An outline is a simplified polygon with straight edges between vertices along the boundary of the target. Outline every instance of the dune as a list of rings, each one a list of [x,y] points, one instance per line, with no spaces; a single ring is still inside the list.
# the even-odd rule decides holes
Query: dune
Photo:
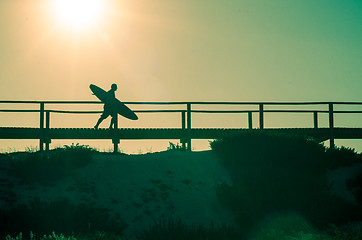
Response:
[[[206,226],[210,224],[235,225],[233,214],[219,201],[216,190],[220,184],[233,185],[232,181],[228,171],[221,165],[220,161],[213,151],[191,152],[178,151],[174,150],[154,153],[135,155],[100,153],[95,154],[95,160],[84,167],[80,168],[58,181],[38,185],[22,183],[17,179],[7,173],[10,162],[3,159],[1,163],[0,174],[0,191],[2,195],[0,202],[1,209],[23,205],[29,205],[35,199],[41,202],[53,202],[59,200],[66,200],[76,205],[83,204],[101,209],[108,214],[127,224],[124,234],[131,235],[146,228],[161,218],[175,217],[190,225],[202,225]],[[342,168],[329,172],[328,177],[331,187],[330,191],[355,202],[354,196],[346,188],[345,182],[362,170],[361,164],[354,167]]]
[[[50,202],[61,199],[69,200],[75,204],[85,204],[104,209],[110,214],[118,217],[128,224],[126,233],[130,234],[143,229],[162,217],[176,217],[191,225],[207,225],[211,223],[220,224],[234,224],[232,214],[219,202],[215,191],[218,184],[226,183],[231,184],[230,178],[226,170],[219,163],[218,159],[212,151],[195,152],[167,151],[140,155],[118,155],[102,153],[96,155],[95,161],[80,169],[63,179],[53,183],[35,186],[20,183],[15,179],[7,176],[7,181],[11,181],[13,201],[13,206],[26,204],[35,199],[45,202]],[[2,192],[9,191],[9,183],[1,185]],[[7,207],[3,200],[0,206]],[[6,170],[3,164],[2,171]]]

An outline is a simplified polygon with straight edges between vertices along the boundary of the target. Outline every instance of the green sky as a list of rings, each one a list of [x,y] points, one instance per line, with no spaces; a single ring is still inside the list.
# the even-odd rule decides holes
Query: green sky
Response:
[[[76,33],[64,27],[55,26],[54,16],[48,5],[51,0],[1,0],[0,5],[0,80],[0,99],[25,100],[93,100],[87,87],[91,82],[108,89],[110,83],[117,82],[120,88],[118,97],[127,101],[176,101],[180,100],[191,101],[228,101],[303,101],[308,100],[361,101],[362,75],[362,2],[358,0],[339,1],[323,0],[275,0],[271,1],[239,0],[194,0],[172,1],[165,0],[143,1],[105,1],[112,10],[103,16],[95,27]]]
[[[0,0],[0,100],[96,100],[90,93],[88,86],[92,83],[108,89],[111,83],[118,83],[119,89],[116,94],[121,101],[362,101],[362,0],[356,0],[197,0],[103,0],[107,9],[95,24],[76,30],[59,23],[51,6],[52,0]]]

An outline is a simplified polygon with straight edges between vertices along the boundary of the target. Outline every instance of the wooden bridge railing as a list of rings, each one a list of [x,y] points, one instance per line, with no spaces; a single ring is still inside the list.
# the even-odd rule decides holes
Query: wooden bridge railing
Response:
[[[345,113],[343,114],[362,113],[362,111],[337,111],[333,108],[338,105],[347,105],[362,106],[362,102],[124,102],[128,105],[166,105],[183,106],[183,109],[161,110],[135,110],[136,113],[181,113],[181,129],[186,132],[186,139],[182,141],[183,145],[187,144],[188,148],[191,149],[191,141],[190,132],[192,128],[192,113],[223,113],[221,114],[234,113],[247,114],[248,118],[248,128],[253,130],[253,114],[256,113],[259,117],[259,129],[264,129],[264,115],[267,113],[311,113],[313,116],[314,129],[319,127],[318,118],[319,120],[319,114],[328,114],[330,139],[330,146],[334,148],[334,114]],[[101,102],[95,101],[0,101],[0,104],[34,104],[39,105],[39,109],[33,109],[29,110],[25,109],[21,110],[7,109],[0,109],[0,112],[37,112],[40,114],[39,121],[40,121],[39,126],[41,136],[44,136],[44,129],[50,129],[50,114],[53,113],[76,114],[99,114],[103,111],[81,111],[61,110],[47,109],[46,106],[60,104],[83,104],[102,104]],[[192,106],[196,105],[208,106],[213,105],[236,106],[256,106],[257,110],[193,110]],[[317,106],[326,108],[328,110],[304,110],[292,109],[288,110],[278,109],[269,110],[265,108],[267,106]],[[44,137],[40,137],[40,150],[43,150],[43,146],[45,139]],[[120,139],[114,138],[113,143],[118,146],[119,140]],[[49,142],[45,142],[47,149],[49,146]]]

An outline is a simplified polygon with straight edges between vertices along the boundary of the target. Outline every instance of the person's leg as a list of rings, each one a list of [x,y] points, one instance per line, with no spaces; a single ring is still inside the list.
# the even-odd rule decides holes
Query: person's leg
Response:
[[[94,127],[95,129],[99,129],[98,128],[100,124],[104,119],[101,117],[100,117],[97,122],[95,126]]]
[[[113,120],[114,122],[113,117],[111,117],[111,119],[109,129],[112,129],[114,125]]]
[[[94,127],[95,129],[99,129],[98,128],[102,121],[106,119],[109,115],[109,113],[108,115],[105,111],[100,117],[97,122],[95,126]]]
[[[110,129],[115,128],[116,124],[115,123],[116,119],[115,115],[111,115],[111,117],[110,128],[109,126]]]
[[[94,127],[95,129],[99,129],[98,128],[102,121],[106,119],[110,114],[111,116],[111,109],[109,105],[105,104],[103,107],[103,112],[99,119],[98,120],[95,126]]]

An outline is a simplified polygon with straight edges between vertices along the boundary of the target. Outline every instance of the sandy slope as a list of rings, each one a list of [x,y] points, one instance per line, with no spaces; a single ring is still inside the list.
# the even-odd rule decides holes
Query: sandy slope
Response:
[[[62,180],[47,186],[32,186],[19,184],[17,180],[5,175],[7,167],[2,161],[0,171],[0,192],[2,196],[0,202],[0,209],[7,206],[5,199],[13,198],[15,204],[25,204],[37,197],[42,201],[51,201],[64,198],[69,200],[76,204],[83,203],[96,207],[108,209],[110,214],[118,216],[129,225],[125,232],[130,234],[137,230],[143,229],[155,220],[162,216],[174,216],[178,217],[188,224],[200,224],[207,225],[211,223],[233,224],[233,218],[230,212],[220,204],[216,195],[216,187],[222,183],[232,184],[227,171],[220,164],[218,159],[212,151],[194,152],[167,151],[140,155],[116,155],[102,153],[96,156],[96,161],[78,170],[72,175]],[[329,181],[333,184],[332,191],[353,200],[353,195],[346,189],[345,181],[362,170],[362,164],[353,168],[342,168],[329,173]]]
[[[26,203],[36,197],[43,201],[50,201],[62,198],[69,199],[75,203],[86,203],[98,207],[109,209],[111,214],[119,214],[122,219],[129,224],[127,231],[129,233],[145,227],[161,216],[176,216],[190,224],[199,224],[222,223],[233,224],[232,216],[218,201],[215,190],[217,185],[223,182],[231,183],[226,170],[219,164],[217,158],[212,151],[196,152],[167,151],[158,153],[139,155],[122,155],[102,154],[98,155],[95,162],[77,171],[74,175],[49,186],[30,187],[25,185],[14,184],[13,189],[18,204]]]

